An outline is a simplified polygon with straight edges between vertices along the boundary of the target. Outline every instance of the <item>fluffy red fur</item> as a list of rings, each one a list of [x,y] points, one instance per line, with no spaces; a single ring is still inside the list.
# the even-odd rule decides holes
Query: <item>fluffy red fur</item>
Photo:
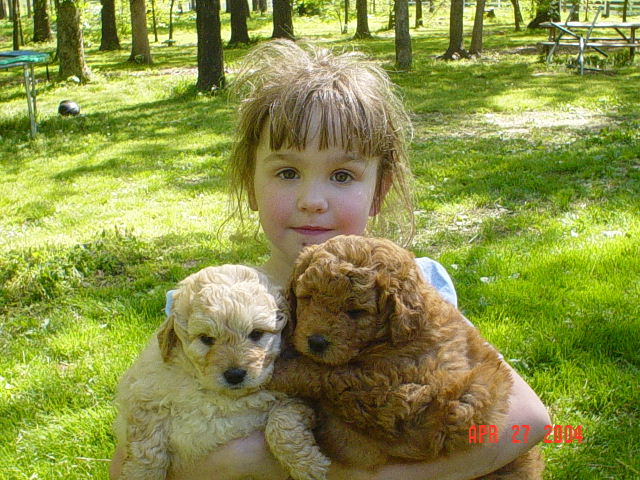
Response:
[[[426,460],[469,448],[469,426],[483,424],[502,425],[505,419],[512,382],[510,373],[496,352],[464,318],[460,312],[424,281],[411,253],[389,241],[355,236],[341,236],[303,250],[295,265],[289,292],[292,316],[287,339],[301,355],[278,360],[270,387],[312,401],[320,418],[315,433],[322,450],[333,459],[347,465],[370,468],[392,461]],[[543,465],[536,448],[489,478],[541,478]]]

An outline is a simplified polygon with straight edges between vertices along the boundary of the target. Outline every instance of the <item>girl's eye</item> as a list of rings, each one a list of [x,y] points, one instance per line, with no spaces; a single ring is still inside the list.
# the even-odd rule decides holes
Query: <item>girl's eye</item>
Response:
[[[348,172],[344,171],[338,171],[333,174],[332,177],[333,180],[339,183],[346,183],[354,179],[353,175]]]
[[[258,341],[263,337],[264,333],[264,331],[258,330],[254,330],[249,334],[249,338],[253,341]]]
[[[212,346],[215,342],[215,340],[213,337],[204,335],[200,335],[199,338],[202,343],[208,346]]]
[[[297,174],[295,170],[291,169],[286,169],[279,171],[277,174],[277,176],[285,180],[291,180],[297,178]]]

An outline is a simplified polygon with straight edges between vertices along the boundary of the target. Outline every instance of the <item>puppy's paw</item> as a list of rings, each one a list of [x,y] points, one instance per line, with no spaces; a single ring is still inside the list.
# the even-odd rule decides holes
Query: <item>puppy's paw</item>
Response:
[[[274,455],[294,480],[325,480],[330,463],[329,459],[322,453],[316,444],[312,430],[315,426],[316,419],[313,409],[298,399],[289,398],[281,401],[270,412],[265,430],[265,436],[270,449]]]

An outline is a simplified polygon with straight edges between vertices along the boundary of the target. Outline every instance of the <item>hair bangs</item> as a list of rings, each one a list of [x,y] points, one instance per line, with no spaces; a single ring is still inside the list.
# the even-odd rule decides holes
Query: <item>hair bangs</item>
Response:
[[[332,147],[342,148],[346,151],[356,151],[363,156],[372,157],[383,156],[388,147],[389,133],[385,115],[380,114],[379,109],[372,108],[371,102],[365,101],[354,94],[354,89],[351,85],[346,88],[335,81],[333,85],[316,87],[306,84],[293,86],[280,92],[279,98],[270,105],[268,117],[270,124],[270,149],[277,150],[283,148],[294,148],[302,151],[312,142],[316,141],[319,149],[323,150]]]

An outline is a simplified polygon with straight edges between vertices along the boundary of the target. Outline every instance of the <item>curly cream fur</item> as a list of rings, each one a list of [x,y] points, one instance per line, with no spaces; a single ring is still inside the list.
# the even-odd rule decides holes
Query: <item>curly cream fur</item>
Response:
[[[283,394],[261,389],[271,376],[274,361],[280,350],[280,333],[285,324],[287,308],[279,291],[271,286],[266,278],[251,268],[233,265],[207,268],[190,276],[181,282],[175,295],[170,315],[120,382],[117,395],[118,413],[116,431],[119,442],[127,447],[121,478],[128,480],[163,480],[171,468],[180,469],[185,462],[193,462],[229,441],[268,427],[267,439],[274,454],[296,480],[316,480],[324,478],[329,463],[314,444],[310,429],[314,422],[313,412],[300,401],[286,398]],[[240,380],[228,377],[235,368],[247,373]],[[299,451],[292,452],[290,445],[299,445]],[[282,416],[288,416],[288,423],[282,424]]]
[[[350,236],[337,236],[323,244],[306,247],[297,260],[290,285],[291,321],[287,328],[289,341],[302,356],[278,360],[270,388],[313,401],[318,415],[316,438],[322,450],[335,460],[353,466],[371,468],[393,461],[427,460],[469,448],[469,426],[484,424],[501,425],[505,421],[512,382],[510,373],[498,354],[464,318],[454,306],[447,302],[422,278],[412,254],[387,240]],[[543,466],[535,449],[523,456],[495,479],[540,479]]]

